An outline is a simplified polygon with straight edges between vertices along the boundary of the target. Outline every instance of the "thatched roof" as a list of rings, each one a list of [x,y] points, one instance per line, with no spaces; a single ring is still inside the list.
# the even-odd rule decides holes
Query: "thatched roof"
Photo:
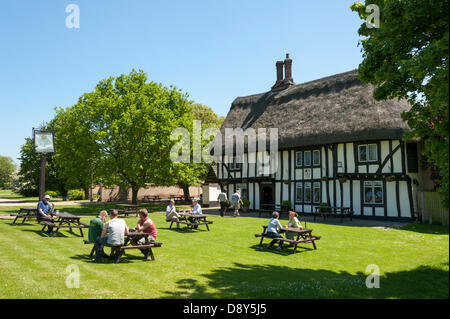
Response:
[[[279,144],[279,149],[304,146],[329,144],[333,143],[385,139],[399,139],[408,128],[407,123],[401,119],[401,112],[409,110],[410,106],[406,100],[375,101],[373,97],[374,87],[358,80],[356,70],[343,73],[292,86],[284,90],[276,92],[271,91],[259,94],[236,98],[222,126],[221,131],[227,128],[278,128]]]

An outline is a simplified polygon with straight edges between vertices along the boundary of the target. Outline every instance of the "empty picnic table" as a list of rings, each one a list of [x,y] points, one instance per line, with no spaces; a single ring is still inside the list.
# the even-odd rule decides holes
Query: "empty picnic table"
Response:
[[[172,227],[173,223],[181,224],[185,224],[189,230],[190,231],[195,228],[198,228],[199,225],[205,225],[208,231],[210,230],[208,226],[214,222],[210,221],[207,221],[207,216],[202,214],[203,215],[198,215],[186,213],[184,212],[180,212],[179,214],[180,216],[179,221],[171,221],[169,228],[170,230]],[[196,223],[191,222],[187,219],[190,217],[193,217],[197,219]]]
[[[121,213],[125,215],[127,217],[129,213],[134,213],[136,216],[137,218],[139,208],[138,205],[130,204],[116,204],[115,208],[118,210],[119,214]]]
[[[23,219],[21,224],[24,224],[26,219],[34,219],[36,218],[36,214],[37,208],[19,208],[19,212],[17,213],[10,214],[10,216],[15,216],[15,220],[14,218],[12,225],[13,224],[20,218],[24,218]]]
[[[317,249],[315,241],[320,239],[321,236],[312,235],[312,229],[301,229],[293,227],[283,227],[279,232],[284,232],[288,231],[293,232],[297,234],[296,239],[289,239],[280,237],[278,238],[273,238],[267,235],[267,224],[263,226],[263,232],[260,234],[255,234],[255,237],[261,237],[259,245],[262,245],[264,238],[268,238],[271,240],[276,240],[280,241],[287,242],[293,245],[294,249],[294,255],[297,249],[297,245],[303,243],[312,243],[314,248]]]
[[[150,203],[156,203],[161,201],[161,200],[160,196],[156,195],[147,195],[143,197],[144,201],[146,201]]]
[[[52,227],[57,229],[53,233],[53,237],[55,237],[60,228],[69,228],[70,231],[72,231],[72,228],[78,228],[82,237],[84,236],[82,229],[85,228],[89,228],[89,225],[80,221],[81,216],[76,216],[66,212],[57,213],[51,215],[56,219],[54,223],[47,221],[39,221],[44,225],[41,231],[44,231],[46,227],[52,226]]]
[[[318,215],[322,216],[325,220],[327,216],[340,216],[341,222],[343,222],[343,217],[349,217],[351,222],[353,214],[353,211],[349,208],[351,207],[340,207],[320,206],[315,206],[313,216],[315,221],[316,216]]]

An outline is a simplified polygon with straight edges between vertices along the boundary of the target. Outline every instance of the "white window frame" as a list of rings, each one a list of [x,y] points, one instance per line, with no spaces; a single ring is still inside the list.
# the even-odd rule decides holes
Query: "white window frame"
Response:
[[[320,203],[321,201],[321,182],[314,182],[313,184],[312,199],[313,203]],[[315,201],[315,190],[318,189],[319,195],[319,200],[317,201]]]
[[[304,151],[303,162],[304,160],[303,164],[305,164],[302,166],[308,167],[312,166],[312,153],[309,149],[308,151]],[[308,165],[306,162],[306,153],[307,153],[311,154],[309,156],[310,162]]]
[[[312,155],[312,166],[319,166],[321,165],[320,150],[313,150]],[[314,163],[314,153],[318,152],[316,153],[318,153],[318,163],[316,163],[318,164]]]
[[[307,203],[312,203],[312,189],[313,191],[312,187],[311,182],[305,182],[304,185],[304,196],[303,200],[305,201],[302,202]],[[309,201],[306,200],[307,199],[306,194],[307,189],[309,189],[310,192]]]
[[[382,181],[364,181],[363,186],[363,188],[364,204],[375,205],[383,205],[384,203],[384,192],[385,192]],[[381,202],[376,202],[375,199],[375,189],[380,187],[382,191]],[[372,198],[370,202],[366,201],[366,188],[370,188],[372,192]]]
[[[296,183],[296,187],[295,202],[298,203],[303,203],[304,198],[303,189],[303,183],[299,182],[300,183]],[[298,200],[299,189],[300,189],[301,201]]]
[[[373,162],[377,162],[378,160],[378,144],[374,143],[375,144],[362,144],[358,145],[358,162],[364,163],[369,162],[367,163]],[[370,159],[369,157],[370,151],[369,153],[370,146],[375,146],[375,159]],[[365,147],[366,149],[366,160],[362,160],[361,157],[360,148]]]
[[[303,167],[303,151],[296,151],[295,154],[295,166],[298,167]],[[300,153],[301,155],[300,165],[298,159],[298,155],[296,155]]]

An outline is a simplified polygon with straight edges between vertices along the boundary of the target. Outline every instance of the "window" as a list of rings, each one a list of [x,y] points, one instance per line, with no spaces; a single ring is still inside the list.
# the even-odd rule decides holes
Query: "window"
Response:
[[[408,143],[406,144],[407,162],[408,172],[413,173],[417,173],[418,171],[418,153],[417,144],[413,143]]]
[[[310,182],[306,182],[305,185],[305,191],[304,198],[304,202],[309,203],[311,202],[311,184]]]
[[[378,161],[378,153],[377,144],[366,144],[364,145],[359,145],[358,148],[358,161],[361,162],[374,162]]]
[[[232,156],[234,157],[230,157],[230,161],[229,162],[228,167],[230,171],[233,170],[240,170],[241,168],[241,161],[237,160],[240,158]]]
[[[296,167],[300,167],[302,166],[303,156],[302,157],[303,153],[304,152],[299,151],[297,152],[296,153]]]
[[[316,166],[320,166],[320,151],[318,150],[314,150],[313,153],[313,165]]]
[[[302,183],[297,183],[296,186],[296,202],[303,202],[303,187]]]
[[[364,203],[367,204],[383,204],[383,185],[381,181],[365,181],[364,184]]]
[[[321,199],[321,194],[320,190],[321,184],[320,182],[314,182],[313,195],[313,202],[316,203],[320,203]]]
[[[304,166],[311,166],[311,151],[305,151],[304,154]]]

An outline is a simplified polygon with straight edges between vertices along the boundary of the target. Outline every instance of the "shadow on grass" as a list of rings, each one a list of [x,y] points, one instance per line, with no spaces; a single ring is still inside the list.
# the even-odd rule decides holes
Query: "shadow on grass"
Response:
[[[400,228],[402,230],[411,231],[419,233],[429,234],[442,235],[449,234],[449,229],[447,226],[439,225],[422,224],[416,223],[412,223],[407,225]]]
[[[64,234],[59,231],[55,234],[57,235],[53,237],[54,236],[49,234],[44,230],[45,231],[37,230],[25,229],[21,231],[28,232],[30,232],[35,233],[42,237],[56,238],[58,237],[67,238],[68,236]],[[72,234],[76,235],[75,233]],[[79,234],[78,236],[80,236]]]
[[[293,248],[286,244],[284,244],[282,249],[283,250],[279,251],[275,249],[279,246],[276,244],[271,248],[267,247],[268,243],[264,244],[264,242],[262,246],[258,244],[248,247],[256,251],[264,253],[270,253],[283,256],[289,256],[294,254],[293,249]],[[299,254],[314,250],[313,248],[306,247],[298,245],[297,247],[296,254]]]
[[[209,231],[205,228],[200,228],[189,230],[189,228],[185,227],[181,227],[177,229],[175,225],[174,227],[171,228],[167,227],[159,227],[158,229],[164,230],[173,231],[181,233],[188,233],[203,232],[207,232]]]
[[[97,263],[94,261],[95,257],[95,253],[91,258],[90,254],[78,254],[74,256],[69,257],[72,259],[94,264],[114,264],[114,260],[113,257],[103,257],[101,261]],[[143,255],[139,256],[137,255],[123,254],[120,260],[120,264],[124,264],[138,262],[136,261],[145,262],[151,262],[150,258],[146,259],[145,260]]]
[[[190,278],[181,279],[177,283],[177,291],[164,291],[164,298],[184,298],[189,299],[204,298],[208,299],[215,298],[235,298],[244,299],[248,298],[271,299],[286,298],[290,299],[307,298],[398,298],[448,298],[449,294],[448,285],[449,273],[443,269],[423,266],[407,271],[402,271],[382,274],[380,278],[380,288],[366,288],[366,281],[367,275],[361,272],[354,274],[345,271],[337,272],[326,270],[315,270],[272,265],[248,265],[236,263],[231,267],[218,268],[209,273],[201,275],[207,281]]]

